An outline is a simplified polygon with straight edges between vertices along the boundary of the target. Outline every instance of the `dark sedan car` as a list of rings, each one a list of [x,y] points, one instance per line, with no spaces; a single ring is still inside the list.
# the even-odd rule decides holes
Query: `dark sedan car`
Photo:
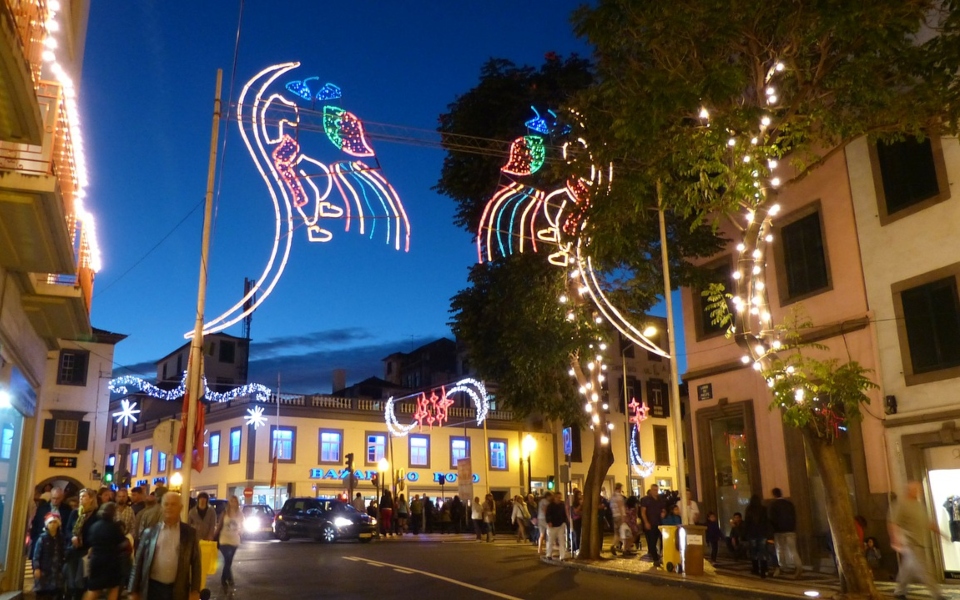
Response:
[[[362,542],[369,542],[374,536],[376,529],[376,519],[358,511],[351,505],[339,499],[301,497],[288,499],[277,515],[274,526],[275,536],[283,542],[293,537],[308,537],[318,541],[329,542],[345,539],[357,539]]]

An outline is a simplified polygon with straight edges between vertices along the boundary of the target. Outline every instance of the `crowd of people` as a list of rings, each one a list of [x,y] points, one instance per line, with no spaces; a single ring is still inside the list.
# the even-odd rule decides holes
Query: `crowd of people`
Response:
[[[243,517],[237,497],[231,496],[224,512],[219,518],[206,493],[200,492],[185,524],[181,522],[183,498],[160,485],[148,495],[139,487],[114,491],[108,488],[80,490],[75,498],[65,499],[63,490],[50,486],[39,496],[34,515],[29,519],[28,554],[32,560],[35,595],[40,600],[94,600],[103,596],[110,600],[117,600],[122,588],[128,590],[131,600],[198,600],[207,578],[201,567],[200,540],[216,542],[224,559],[221,582],[225,591],[233,586],[232,561],[240,542]]]

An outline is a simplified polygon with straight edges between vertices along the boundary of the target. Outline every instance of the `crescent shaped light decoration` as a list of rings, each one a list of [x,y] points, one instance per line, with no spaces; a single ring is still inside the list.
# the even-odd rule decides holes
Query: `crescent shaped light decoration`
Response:
[[[359,234],[374,238],[379,222],[387,243],[397,250],[410,251],[410,223],[399,194],[379,171],[379,163],[368,164],[360,158],[376,160],[376,155],[365,134],[362,120],[354,114],[337,106],[326,104],[318,111],[313,109],[313,102],[327,103],[342,98],[341,89],[330,82],[320,86],[318,76],[290,81],[281,86],[276,82],[300,66],[300,62],[286,62],[267,67],[252,77],[242,88],[236,110],[236,118],[242,140],[264,183],[272,203],[275,222],[273,243],[267,262],[261,274],[241,299],[221,314],[205,323],[202,330],[205,335],[223,330],[239,322],[258,308],[274,290],[288,263],[295,230],[294,219],[303,222],[308,242],[323,243],[333,240],[332,219],[341,219],[347,232],[356,221]],[[305,119],[319,120],[328,143],[347,158],[328,164],[308,154],[303,147],[303,133],[312,130],[301,122]],[[185,339],[193,338],[193,330],[184,334]]]
[[[443,386],[415,395],[402,398],[389,398],[385,407],[385,421],[391,434],[396,437],[403,437],[419,426],[420,431],[425,426],[431,428],[435,425],[439,427],[448,420],[448,409],[454,402],[451,396],[458,393],[464,393],[471,398],[475,407],[476,423],[479,427],[484,421],[489,411],[489,398],[484,383],[469,377],[456,382],[450,387]],[[396,402],[416,398],[416,408],[413,414],[413,421],[409,424],[401,424],[395,414]]]
[[[615,307],[604,292],[588,252],[589,242],[582,233],[586,223],[585,214],[590,202],[590,191],[594,186],[609,185],[613,175],[612,164],[606,171],[592,164],[589,178],[579,177],[568,180],[563,187],[547,192],[512,179],[536,173],[545,160],[546,146],[540,134],[547,135],[557,132],[562,136],[570,132],[570,127],[559,125],[555,112],[549,111],[554,120],[548,123],[534,108],[536,116],[525,124],[536,133],[517,138],[512,144],[506,164],[500,169],[506,180],[485,205],[476,239],[478,262],[492,261],[499,256],[523,253],[528,245],[533,252],[539,252],[537,242],[549,244],[552,250],[547,259],[550,263],[563,268],[575,267],[570,276],[580,278],[579,294],[587,295],[604,319],[632,343],[648,351],[669,359],[670,355],[642,333],[623,312]],[[563,158],[569,161],[573,146],[587,151],[588,144],[584,138],[562,144]]]
[[[186,392],[186,373],[184,371],[180,384],[172,390],[164,390],[139,377],[131,376],[122,376],[109,380],[109,391],[120,394],[128,394],[132,388],[151,397],[166,401],[172,401],[183,397]],[[249,396],[260,402],[267,402],[270,398],[272,390],[264,385],[255,383],[243,385],[222,393],[214,392],[207,387],[205,375],[202,380],[203,396],[207,401],[220,403],[227,402],[242,396]]]

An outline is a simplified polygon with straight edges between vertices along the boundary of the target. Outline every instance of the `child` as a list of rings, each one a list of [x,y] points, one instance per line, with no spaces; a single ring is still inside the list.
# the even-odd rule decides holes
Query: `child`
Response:
[[[865,554],[868,564],[872,570],[878,570],[881,566],[881,554],[877,545],[877,539],[873,536],[866,538]]]
[[[662,525],[682,525],[681,509],[680,505],[676,504],[671,508],[669,513],[662,520]]]
[[[34,549],[33,558],[33,564],[35,584],[34,589],[37,600],[52,599],[59,597],[64,582],[62,573],[64,562],[64,553],[65,545],[60,532],[60,517],[53,513],[48,513],[44,520],[44,530],[41,534]]]
[[[719,543],[723,536],[722,529],[721,531],[716,513],[712,511],[708,513],[706,531],[706,539],[707,543],[710,547],[710,563],[716,563],[718,553]]]

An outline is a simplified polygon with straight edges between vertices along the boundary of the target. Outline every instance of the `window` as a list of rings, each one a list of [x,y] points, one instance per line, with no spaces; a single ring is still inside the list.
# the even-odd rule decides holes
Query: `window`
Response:
[[[215,466],[219,465],[220,459],[221,433],[218,431],[210,434],[208,442],[208,455],[209,453],[208,464],[211,466]]]
[[[385,449],[386,439],[384,434],[375,434],[367,433],[366,464],[376,464],[385,454]]]
[[[777,223],[781,230],[778,243],[775,247],[777,266],[777,278],[780,290],[781,304],[786,304],[828,289],[831,285],[827,266],[826,251],[822,233],[819,203],[814,204],[789,217],[787,221]]]
[[[163,452],[158,452],[158,473],[166,473],[167,467],[167,454]]]
[[[649,416],[659,418],[668,418],[670,415],[669,395],[666,383],[658,379],[650,379],[647,384],[647,403],[650,410]]]
[[[144,449],[143,472],[144,475],[149,475],[151,472],[153,448],[148,446]]]
[[[89,359],[89,352],[77,350],[61,350],[59,360],[57,382],[60,385],[71,385],[82,386],[86,385],[87,371]]]
[[[341,463],[343,436],[342,430],[320,430],[320,454],[319,463],[336,464]]]
[[[450,437],[450,444],[451,468],[456,468],[458,461],[462,458],[470,457],[470,442],[469,438],[463,437]]]
[[[134,450],[131,455],[131,459],[130,474],[134,477],[138,475],[139,450]]]
[[[174,469],[178,469],[176,470],[182,469],[182,465],[183,467],[182,461],[180,457],[176,455],[174,455]]]
[[[736,295],[736,286],[732,276],[731,258],[725,256],[717,263],[705,268],[706,272],[704,276],[708,284],[691,290],[692,302],[694,309],[694,318],[698,340],[715,337],[725,334],[727,326],[723,324],[716,324],[712,322],[713,318],[709,309],[710,299],[702,294],[710,284],[718,284],[722,285],[726,294]],[[727,301],[728,310],[732,313],[733,309],[732,302]]]
[[[53,446],[52,450],[68,450],[72,451],[77,449],[77,439],[79,431],[79,421],[59,419],[55,421],[55,432]]]
[[[661,340],[661,334],[659,328],[657,333],[650,337],[649,340],[659,347],[664,349],[665,345]],[[647,360],[650,362],[663,362],[663,357],[659,354],[647,350]],[[667,347],[666,350],[670,350]]]
[[[489,464],[491,470],[508,470],[507,455],[508,444],[507,440],[499,439],[491,439],[489,443],[490,460]]]
[[[14,429],[12,425],[4,424],[0,433],[0,459],[5,460],[10,460],[12,454],[12,450],[14,434]]]
[[[54,418],[44,420],[41,444],[41,448],[61,452],[78,452],[87,450],[89,440],[90,422],[82,420],[84,413],[77,411],[62,411],[56,410],[51,412]]]
[[[233,364],[235,360],[235,350],[236,346],[234,341],[220,341],[219,356],[220,363]]]
[[[111,434],[110,441],[117,441],[120,426],[118,422],[113,422],[111,425]]]
[[[409,445],[409,465],[411,468],[416,467],[430,467],[429,442],[429,436],[423,435],[408,435]]]
[[[240,462],[241,444],[241,427],[230,429],[229,450],[229,461],[231,464]]]
[[[278,462],[295,462],[295,449],[296,427],[281,427],[271,426],[271,442],[268,454],[271,461],[274,457],[276,453]]]
[[[631,401],[635,399],[640,402],[642,398],[638,397],[637,390],[638,390],[636,378],[632,376],[627,376],[625,379],[621,377],[617,383],[618,387],[620,388],[619,403],[619,410],[621,414],[626,414],[628,410],[627,407]],[[624,382],[627,386],[624,392]]]
[[[960,376],[960,300],[958,296],[958,276],[960,272],[960,264],[955,264],[923,276],[893,285],[895,314],[897,319],[906,384],[911,385]]]
[[[669,445],[667,427],[654,425],[653,428],[654,440],[655,462],[658,466],[665,465],[670,465],[669,449]]]
[[[922,142],[911,136],[902,141],[891,143],[878,142],[870,150],[881,226],[924,209],[950,197],[940,136],[936,134],[924,138]]]

